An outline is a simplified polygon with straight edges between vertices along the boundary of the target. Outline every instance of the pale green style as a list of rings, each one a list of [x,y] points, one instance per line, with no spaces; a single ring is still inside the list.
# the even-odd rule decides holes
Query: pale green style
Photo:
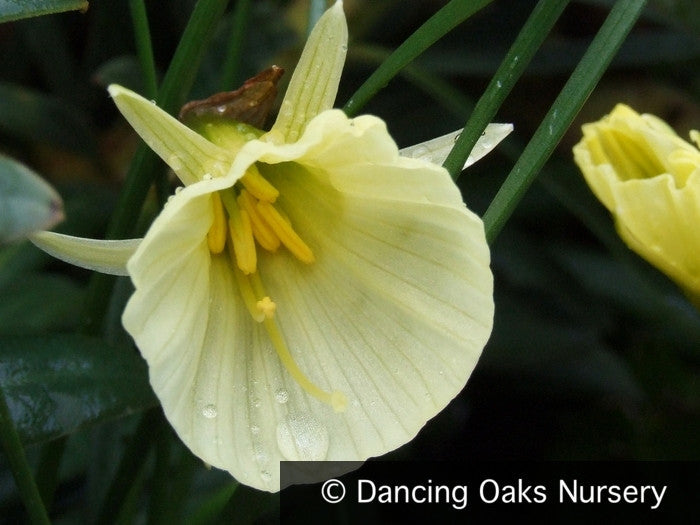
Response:
[[[574,157],[591,189],[612,214],[619,234],[629,247],[676,281],[696,304],[700,304],[700,190],[700,152],[698,148],[682,139],[665,122],[650,114],[639,114],[626,105],[619,104],[604,119],[583,126],[583,138],[574,148]],[[700,146],[700,134],[693,130],[690,135],[693,141]]]
[[[310,36],[284,99],[278,120],[269,132],[238,135],[239,148],[207,141],[138,95],[115,85],[109,91],[122,114],[186,185],[168,202],[132,255],[117,243],[110,261],[99,253],[105,272],[125,267],[136,288],[123,314],[123,323],[148,363],[151,383],[168,419],[184,443],[206,463],[228,471],[242,483],[268,491],[280,490],[279,462],[283,460],[362,460],[388,452],[407,442],[463,389],[491,332],[494,310],[490,257],[481,220],[466,208],[446,169],[426,160],[401,156],[382,119],[366,115],[351,119],[332,107],[343,63],[348,34],[340,1],[325,13]],[[81,249],[66,246],[67,256],[91,265],[91,244]],[[266,238],[254,221],[258,212],[275,227],[273,238]],[[245,208],[255,178],[261,186],[256,208]],[[236,134],[236,125],[221,124],[218,135]],[[443,146],[430,144],[431,153]]]

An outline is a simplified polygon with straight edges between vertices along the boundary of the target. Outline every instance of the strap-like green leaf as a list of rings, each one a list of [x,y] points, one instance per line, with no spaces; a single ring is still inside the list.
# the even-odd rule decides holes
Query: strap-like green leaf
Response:
[[[646,4],[646,0],[618,0],[578,65],[555,101],[524,151],[492,201],[483,218],[488,242],[492,243],[512,213],[527,189],[533,181],[582,106],[600,79],[635,23]]]
[[[26,18],[67,11],[78,10],[85,11],[88,7],[88,0],[0,0],[0,23]]]
[[[348,100],[343,109],[350,116],[356,115],[365,104],[398,73],[408,64],[453,28],[490,3],[493,0],[452,0],[428,20],[403,43],[392,54],[363,84]]]

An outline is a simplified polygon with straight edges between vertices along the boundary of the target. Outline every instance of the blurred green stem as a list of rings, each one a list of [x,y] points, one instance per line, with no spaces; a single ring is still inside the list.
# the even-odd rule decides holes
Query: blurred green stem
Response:
[[[350,98],[342,109],[350,116],[356,115],[361,108],[381,89],[408,64],[448,32],[492,1],[493,0],[452,0],[420,27],[397,48],[385,62],[381,64]]]
[[[443,165],[454,179],[458,178],[467,159],[486,126],[491,120],[549,33],[570,0],[540,0],[523,26],[515,41],[478,102],[458,139]]]
[[[222,74],[219,89],[223,91],[234,89],[243,81],[240,74],[244,44],[245,42],[246,30],[250,16],[251,4],[251,0],[239,0],[235,6],[232,18],[232,27],[226,55],[223,66]]]
[[[499,233],[528,188],[531,184],[605,71],[643,10],[647,0],[618,0],[581,60],[494,198],[483,217],[487,240],[491,244]]]
[[[137,53],[139,60],[144,81],[144,96],[150,99],[154,99],[157,94],[157,81],[149,25],[145,5],[143,0],[129,0],[129,5],[133,24]]]
[[[43,445],[41,449],[41,453],[39,463],[36,469],[36,475],[35,477],[42,500],[46,508],[50,509],[53,502],[55,491],[58,484],[58,476],[62,457],[66,447],[68,438],[63,436]]]
[[[116,517],[121,514],[120,510],[125,501],[133,482],[140,474],[156,437],[162,430],[162,417],[159,409],[152,409],[145,412],[141,417],[139,424],[123,454],[120,464],[107,492],[98,516],[96,523],[101,524],[113,523]]]
[[[227,0],[198,0],[169,67],[156,98],[158,105],[169,113],[174,113],[182,104],[194,81],[199,64],[229,1]],[[132,235],[148,190],[155,178],[157,170],[162,168],[160,160],[145,144],[141,144],[136,153],[129,170],[114,214],[107,230],[107,238],[112,239],[126,238]],[[115,280],[113,276],[95,273],[92,278],[85,309],[86,329],[87,333],[99,333]]]
[[[32,524],[50,524],[47,512],[36,484],[29,467],[23,447],[8,408],[3,389],[0,387],[0,441],[5,452],[12,473],[18,488],[19,492]]]

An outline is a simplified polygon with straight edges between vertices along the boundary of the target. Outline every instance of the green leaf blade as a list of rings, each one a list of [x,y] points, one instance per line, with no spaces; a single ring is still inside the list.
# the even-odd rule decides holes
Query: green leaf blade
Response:
[[[11,414],[23,443],[42,442],[72,433],[82,427],[139,411],[158,404],[148,384],[146,365],[137,354],[128,348],[110,346],[101,339],[78,335],[51,335],[53,336],[17,337],[8,336],[0,338],[0,378]]]
[[[88,8],[88,0],[0,0],[0,23],[44,15],[62,12],[79,10],[85,12]]]

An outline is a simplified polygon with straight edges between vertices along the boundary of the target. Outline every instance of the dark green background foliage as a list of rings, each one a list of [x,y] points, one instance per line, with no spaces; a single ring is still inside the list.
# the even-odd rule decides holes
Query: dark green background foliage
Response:
[[[495,331],[467,388],[410,443],[390,455],[394,458],[475,459],[700,459],[700,315],[666,278],[630,252],[616,236],[611,219],[583,183],[570,155],[582,122],[598,119],[620,101],[664,118],[684,136],[691,127],[700,128],[700,15],[691,0],[650,2],[580,114],[502,230],[491,237],[496,306]],[[89,273],[56,262],[26,243],[0,246],[0,383],[41,492],[57,524],[108,521],[167,523],[248,522],[274,515],[279,497],[240,487],[225,473],[208,470],[184,448],[163,419],[148,384],[146,367],[120,325],[120,313],[130,293],[129,281],[91,280]],[[122,226],[108,225],[114,209],[125,205],[118,196],[137,143],[108,98],[104,86],[115,81],[147,94],[154,87],[140,69],[127,0],[92,1],[87,12],[48,15],[0,24],[0,151],[22,161],[54,183],[66,202],[67,220],[57,229],[80,236],[131,235],[144,231],[158,207],[152,194],[142,211],[138,202]],[[374,96],[361,111],[381,116],[401,147],[462,127],[537,2],[494,1],[435,43]],[[615,3],[590,0],[570,3],[492,121],[513,122],[516,130],[494,153],[462,174],[458,181],[468,205],[482,216]],[[232,1],[206,34],[210,38],[190,90],[159,93],[164,106],[175,111],[183,102],[234,87],[274,62],[292,69],[305,36],[307,3],[266,0],[247,3]],[[351,40],[337,105],[341,107],[381,62],[446,1],[346,1]],[[163,79],[195,3],[191,0],[146,1],[158,83]],[[4,455],[0,457],[0,522],[17,523],[26,515]],[[234,17],[244,11],[241,47],[228,51]],[[162,165],[149,160],[161,197],[169,190]]]

